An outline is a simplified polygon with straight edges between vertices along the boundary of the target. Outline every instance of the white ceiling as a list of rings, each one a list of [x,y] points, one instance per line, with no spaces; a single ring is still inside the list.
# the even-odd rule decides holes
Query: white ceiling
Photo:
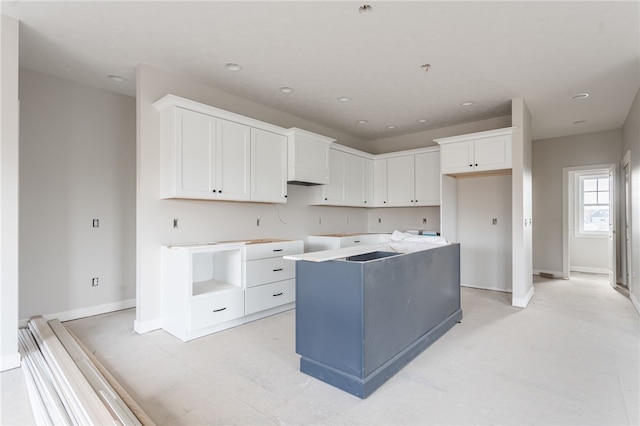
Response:
[[[395,1],[371,2],[373,13],[364,16],[357,11],[362,2],[292,1],[287,2],[201,1],[32,2],[34,1],[2,1],[2,13],[21,20],[20,62],[23,67],[113,91],[135,96],[135,68],[140,62],[193,78],[227,91],[366,140],[394,136],[510,114],[510,99],[523,96],[533,116],[533,139],[539,139],[621,128],[640,83],[640,3],[636,1],[587,2],[554,1],[472,2]],[[125,76],[128,82],[118,84],[106,79],[110,73]],[[244,66],[240,72],[227,71],[223,65],[232,62]],[[571,95],[584,92],[591,94],[586,100],[571,101]],[[296,89],[292,94],[282,94],[278,89],[284,85]],[[473,107],[461,107],[461,101],[475,100]],[[350,102],[338,102],[340,95],[352,98]],[[427,62],[432,66],[427,73],[420,67]],[[356,123],[363,118],[368,124]]]

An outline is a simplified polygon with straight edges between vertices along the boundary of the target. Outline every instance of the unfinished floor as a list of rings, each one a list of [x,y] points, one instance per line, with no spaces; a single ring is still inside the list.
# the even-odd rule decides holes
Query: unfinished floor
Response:
[[[510,294],[466,288],[462,290],[463,320],[367,399],[361,400],[299,372],[294,346],[294,315],[291,311],[187,343],[182,342],[161,330],[138,336],[132,329],[136,311],[130,310],[66,322],[156,422],[169,425],[221,424],[400,424],[627,425],[639,425],[640,318],[629,300],[622,292],[612,289],[601,276],[578,274],[571,281],[535,279],[535,297],[525,310],[510,307]],[[0,374],[2,389],[1,425],[32,423],[22,372],[18,369]]]

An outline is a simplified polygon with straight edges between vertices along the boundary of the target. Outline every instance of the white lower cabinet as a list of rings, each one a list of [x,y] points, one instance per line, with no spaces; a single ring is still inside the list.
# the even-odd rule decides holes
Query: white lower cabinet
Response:
[[[244,276],[244,282],[246,290],[245,299],[245,314],[249,315],[275,308],[286,306],[295,301],[295,261],[282,259],[287,255],[300,254],[304,252],[304,243],[300,240],[292,241],[277,241],[259,244],[250,244],[245,247]]]
[[[248,242],[165,246],[161,247],[162,265],[162,329],[184,341],[197,338],[292,308],[295,300],[295,261],[284,260],[282,256],[303,253],[304,249],[303,241],[268,240],[264,243]]]

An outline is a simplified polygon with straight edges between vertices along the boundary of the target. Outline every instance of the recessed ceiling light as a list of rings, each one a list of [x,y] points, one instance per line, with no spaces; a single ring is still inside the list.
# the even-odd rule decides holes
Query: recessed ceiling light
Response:
[[[587,122],[587,120],[578,120],[573,122],[574,125],[578,125],[583,124]]]
[[[242,70],[242,66],[238,64],[234,63],[227,63],[226,65],[225,63],[225,68],[230,71],[238,71]]]
[[[589,93],[581,93],[571,96],[571,100],[577,100],[586,99],[588,96],[589,98]]]
[[[126,81],[126,78],[121,76],[112,74],[108,76],[109,79],[114,82],[122,83]]]
[[[420,123],[426,123],[427,121],[427,119],[418,119],[417,122]]]
[[[357,123],[360,124],[367,124],[368,122],[367,120],[361,119],[362,120],[357,120]]]
[[[472,106],[476,103],[473,101],[465,101],[461,103],[460,104],[460,105],[465,107]]]
[[[366,4],[359,6],[359,13],[365,15],[369,14],[373,12],[372,6],[367,4]]]
[[[343,102],[347,102],[351,100],[351,98],[346,96],[341,96],[337,98],[338,101]]]
[[[385,129],[392,130],[398,128],[394,125],[389,125],[385,127],[387,128]]]
[[[280,87],[279,90],[281,92],[287,94],[294,92],[294,89],[290,87]]]

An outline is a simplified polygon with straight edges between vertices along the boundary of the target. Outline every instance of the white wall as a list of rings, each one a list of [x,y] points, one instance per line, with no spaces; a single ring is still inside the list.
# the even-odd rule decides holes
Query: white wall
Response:
[[[512,175],[489,175],[485,176],[461,177],[457,179],[457,234],[460,245],[461,285],[512,292]],[[497,223],[493,225],[493,219],[497,219]]]
[[[19,61],[19,21],[1,14],[0,21],[0,158],[0,371],[19,367],[20,359],[17,336],[18,322],[18,244],[18,215],[19,165],[18,161],[19,149],[19,103],[18,99]]]
[[[133,306],[135,297],[135,98],[96,89],[21,68],[20,75],[20,98],[21,102],[20,141],[20,319],[26,319],[34,315],[54,316],[62,320]],[[100,228],[91,228],[94,217],[100,220]],[[92,277],[99,277],[99,286],[91,287]]]
[[[631,203],[632,213],[632,281],[629,286],[631,294],[631,298],[637,310],[640,312],[640,88],[637,92],[622,130],[622,155],[628,151],[631,151],[630,162],[632,184],[632,199]]]
[[[563,250],[562,234],[563,218],[562,208],[563,202],[563,168],[581,166],[611,163],[619,163],[622,157],[622,139],[620,130],[608,131],[534,141],[533,145],[533,269],[538,272],[547,272],[562,276],[563,266],[562,262]]]

